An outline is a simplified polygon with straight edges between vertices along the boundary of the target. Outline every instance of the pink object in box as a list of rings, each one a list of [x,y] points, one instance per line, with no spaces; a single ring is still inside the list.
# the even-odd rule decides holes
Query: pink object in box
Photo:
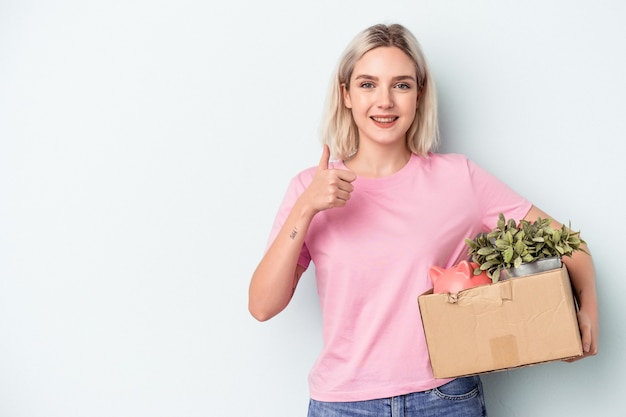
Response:
[[[478,275],[474,275],[474,270],[479,267],[476,263],[463,261],[458,264],[450,268],[446,269],[436,266],[431,267],[429,271],[430,278],[433,283],[433,293],[450,293],[455,294],[466,289],[482,285],[491,284],[492,280],[487,275],[485,271]]]

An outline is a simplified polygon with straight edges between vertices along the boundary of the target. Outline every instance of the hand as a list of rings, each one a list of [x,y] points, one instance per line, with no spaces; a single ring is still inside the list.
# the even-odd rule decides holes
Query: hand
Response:
[[[582,309],[578,312],[578,322],[581,335],[583,350],[583,355],[566,360],[566,362],[574,362],[587,357],[596,355],[598,350],[598,320],[593,318],[586,310]]]
[[[328,209],[338,207],[344,207],[349,199],[354,187],[351,183],[356,179],[356,174],[347,170],[329,169],[330,151],[327,145],[324,145],[322,156],[319,163],[318,168],[311,183],[300,198],[304,203],[313,209],[314,213]]]

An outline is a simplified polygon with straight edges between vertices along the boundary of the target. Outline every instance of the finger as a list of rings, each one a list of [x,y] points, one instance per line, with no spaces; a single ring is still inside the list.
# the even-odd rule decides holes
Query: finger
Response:
[[[344,191],[348,193],[351,193],[354,189],[354,185],[351,184],[351,182],[344,180],[340,180],[337,184],[338,191],[339,190]]]
[[[571,358],[561,360],[564,362],[569,363],[573,363],[578,361],[587,357],[583,352],[583,355]]]
[[[341,190],[338,190],[336,194],[336,198],[339,200],[345,201],[349,200],[351,195],[350,192]]]
[[[586,353],[590,352],[592,340],[591,327],[589,323],[585,319],[582,315],[579,315],[579,326],[581,335],[581,339],[583,350]]]
[[[582,335],[582,342],[583,350],[585,353],[589,353],[591,348],[591,332],[587,329]]]
[[[336,170],[338,178],[348,183],[355,181],[357,177],[355,173],[351,171],[345,170]]]
[[[323,152],[318,166],[318,170],[327,170],[329,165],[330,156],[330,152],[329,148],[327,144],[323,144]]]

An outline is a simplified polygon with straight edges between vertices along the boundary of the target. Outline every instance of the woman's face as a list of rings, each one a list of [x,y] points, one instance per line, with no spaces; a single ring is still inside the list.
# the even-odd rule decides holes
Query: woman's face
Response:
[[[413,62],[403,51],[396,47],[379,47],[365,53],[356,63],[350,79],[350,88],[343,87],[344,102],[347,108],[351,109],[353,117],[358,128],[360,147],[369,141],[382,145],[406,145],[406,134],[416,115],[417,106],[418,88],[415,66]]]

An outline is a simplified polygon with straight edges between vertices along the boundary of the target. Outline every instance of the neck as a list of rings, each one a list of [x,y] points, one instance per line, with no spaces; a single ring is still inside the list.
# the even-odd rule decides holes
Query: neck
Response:
[[[360,147],[356,154],[350,160],[345,161],[345,165],[352,171],[359,176],[366,177],[383,177],[391,175],[400,170],[407,164],[411,156],[411,152],[405,147],[394,149],[372,149]]]

